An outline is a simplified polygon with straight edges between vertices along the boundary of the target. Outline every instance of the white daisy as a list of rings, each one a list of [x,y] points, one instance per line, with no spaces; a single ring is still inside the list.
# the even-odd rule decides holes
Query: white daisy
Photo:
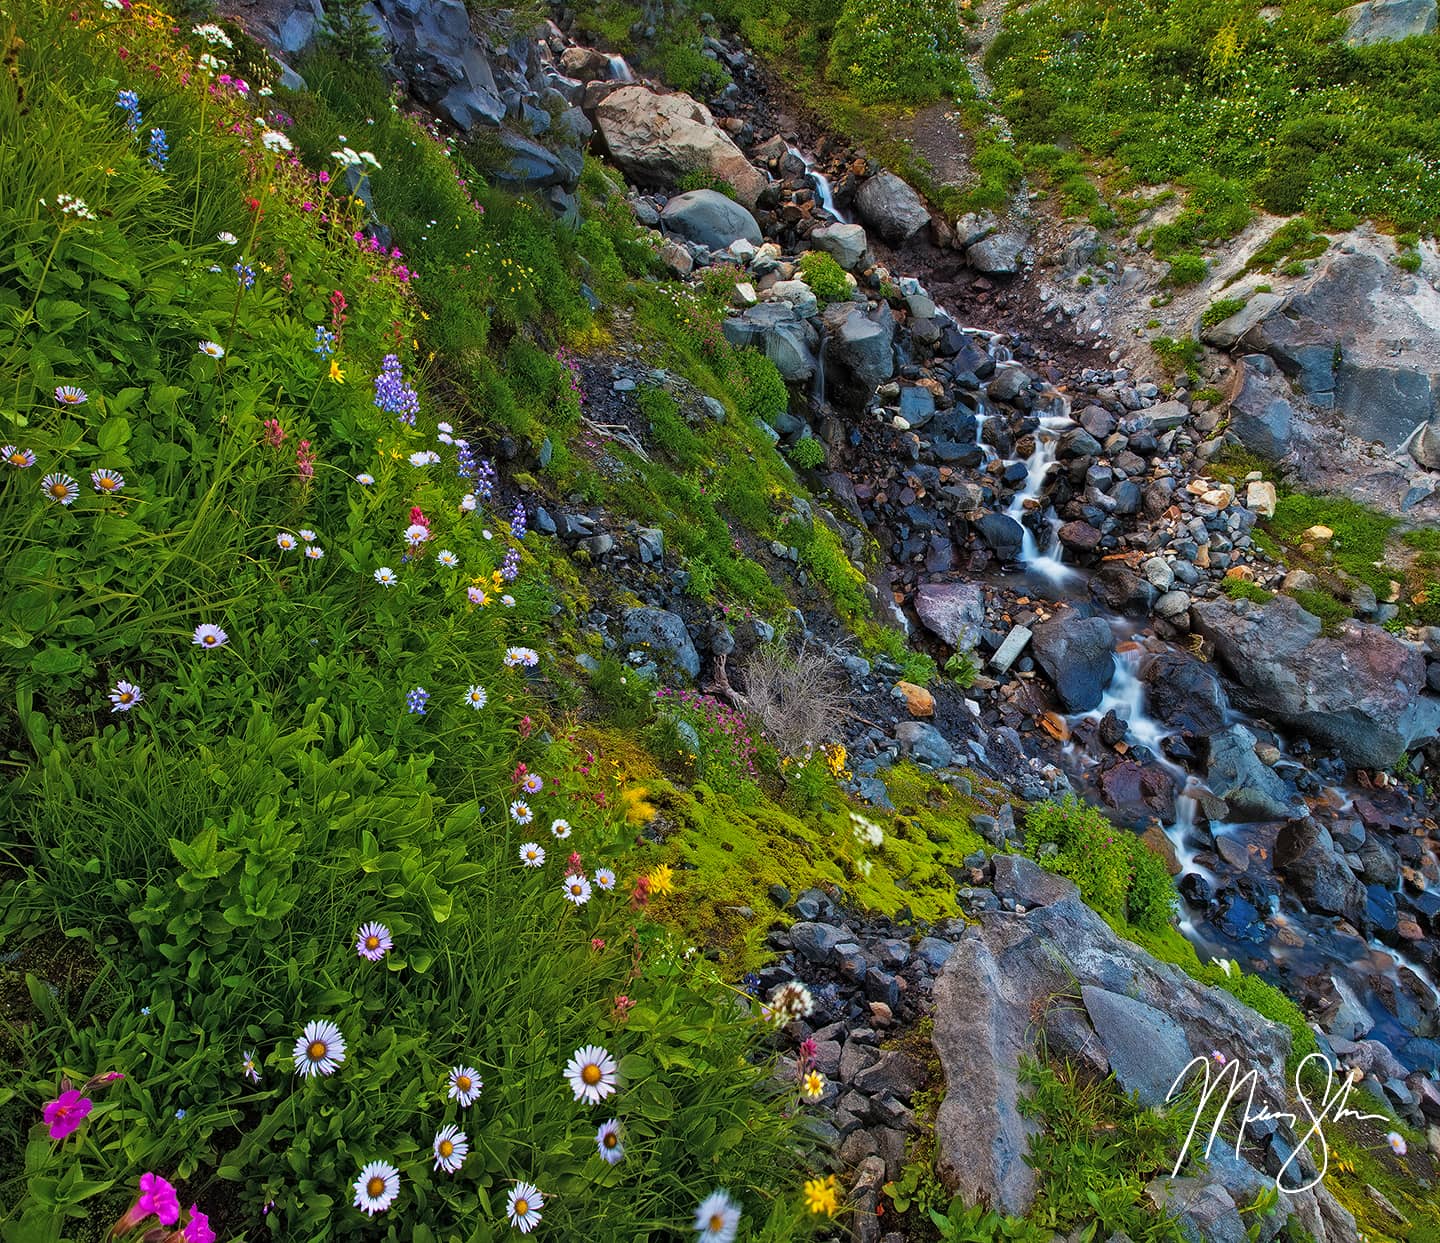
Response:
[[[551,829],[552,834],[559,840],[564,840],[570,836],[572,828],[568,821],[562,818],[557,818],[552,822]]]
[[[723,1188],[709,1195],[697,1208],[694,1221],[694,1229],[699,1232],[698,1243],[731,1243],[736,1238],[741,1212],[739,1207]]]
[[[516,600],[514,596],[507,593],[501,596],[502,605],[508,608],[514,608],[516,605]]]
[[[409,454],[409,460],[412,465],[416,467],[426,467],[430,464],[428,451],[417,451]]]
[[[583,905],[590,900],[592,892],[590,883],[585,876],[578,874],[569,874],[562,884],[562,891],[566,899],[577,906]]]
[[[297,545],[297,541],[295,536],[291,533],[282,531],[277,535],[276,540],[278,547],[283,551],[292,551]]]
[[[61,471],[46,475],[42,480],[40,486],[45,496],[63,506],[69,506],[79,497],[79,486],[73,478]]]
[[[534,1185],[520,1181],[507,1195],[507,1214],[511,1223],[523,1233],[528,1233],[540,1223],[544,1201],[542,1193]]]
[[[219,359],[224,357],[225,351],[223,347],[219,343],[212,341],[206,340],[200,342],[198,348],[199,352],[213,359]]]
[[[607,892],[612,891],[616,884],[616,875],[614,871],[608,868],[600,868],[596,871],[594,880],[596,887]]]
[[[375,571],[373,576],[375,581],[380,585],[384,587],[392,587],[397,585],[398,580],[392,569],[387,566],[382,566]]]
[[[463,511],[468,513],[474,511],[477,505],[477,499],[474,493],[467,493],[462,499],[460,503],[460,507]]]
[[[376,922],[370,922],[361,927],[357,938],[356,949],[358,955],[370,961],[380,961],[393,946],[393,939],[388,927]]]
[[[226,231],[222,231],[217,234],[217,240],[226,245],[235,245],[238,240],[235,234]]]
[[[509,814],[516,823],[523,825],[529,824],[533,819],[533,812],[528,804],[523,800],[514,800],[509,807]]]
[[[1407,1154],[1407,1144],[1403,1137],[1397,1132],[1392,1131],[1387,1134],[1386,1141],[1389,1146],[1397,1156],[1403,1156]]]
[[[119,680],[113,689],[108,692],[108,697],[112,705],[111,712],[127,712],[143,700],[143,694],[138,686],[125,680]]]
[[[536,842],[525,842],[520,848],[519,856],[522,862],[526,867],[537,868],[544,864],[546,857],[545,849]]]
[[[297,1072],[306,1077],[318,1074],[331,1075],[345,1059],[345,1041],[338,1027],[330,1020],[314,1020],[307,1024],[302,1035],[296,1039],[293,1056]]]
[[[592,1045],[578,1049],[565,1067],[564,1074],[570,1084],[576,1100],[593,1105],[616,1092],[617,1064],[608,1052],[601,1047]]]
[[[443,434],[449,434],[453,432],[453,427],[448,421],[442,421],[437,424],[437,431]]]
[[[305,548],[305,555],[308,559],[317,560],[321,559],[325,555],[322,547],[312,544]]]
[[[480,1095],[483,1083],[476,1070],[467,1066],[458,1066],[451,1069],[448,1075],[449,1088],[447,1094],[449,1098],[455,1100],[463,1107],[471,1105]]]
[[[437,1133],[433,1142],[433,1149],[435,1157],[434,1169],[453,1174],[459,1171],[468,1153],[468,1138],[455,1124],[448,1124]]]
[[[308,543],[314,542],[318,538],[317,533],[313,530],[305,528],[301,528],[298,532],[302,540]]]
[[[367,472],[363,472],[355,477],[356,482],[364,486],[368,486],[374,484],[374,477]]]
[[[383,1161],[376,1161],[365,1165],[354,1185],[354,1206],[371,1215],[385,1211],[391,1206],[398,1195],[399,1185],[399,1171],[392,1165]]]
[[[448,568],[452,568],[459,565],[459,557],[452,551],[447,549],[439,551],[436,558],[439,564]]]
[[[620,1137],[620,1125],[618,1119],[610,1119],[598,1128],[596,1139],[599,1155],[609,1164],[617,1164],[624,1156],[624,1147]]]
[[[466,690],[466,703],[477,711],[484,708],[488,700],[488,695],[485,689],[478,685],[472,685]]]
[[[405,530],[404,537],[411,547],[416,547],[425,542],[430,536],[429,527],[419,523],[408,526]]]
[[[225,631],[214,625],[206,623],[197,626],[192,637],[192,643],[207,649],[212,649],[224,646],[228,641],[228,636]]]
[[[442,431],[437,434],[437,439],[440,443],[448,445],[453,444],[453,437],[448,433]]]

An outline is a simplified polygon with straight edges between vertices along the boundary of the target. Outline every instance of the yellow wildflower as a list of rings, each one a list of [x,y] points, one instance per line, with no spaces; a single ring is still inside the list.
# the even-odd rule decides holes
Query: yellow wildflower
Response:
[[[673,892],[673,870],[667,865],[661,865],[650,873],[648,877],[651,893],[658,895],[669,894]]]
[[[330,363],[328,378],[335,383],[340,384],[344,383],[345,379],[345,374],[339,365],[338,360],[332,359]]]
[[[838,1209],[838,1185],[834,1175],[830,1175],[825,1178],[808,1180],[804,1185],[803,1192],[806,1205],[810,1212],[817,1214],[823,1213],[828,1216],[834,1216]]]
[[[633,824],[646,824],[656,815],[656,808],[647,800],[647,790],[642,786],[636,786],[622,792],[621,800],[626,820]]]
[[[823,1096],[825,1088],[825,1076],[817,1070],[810,1070],[801,1078],[801,1092],[807,1099],[818,1100]]]

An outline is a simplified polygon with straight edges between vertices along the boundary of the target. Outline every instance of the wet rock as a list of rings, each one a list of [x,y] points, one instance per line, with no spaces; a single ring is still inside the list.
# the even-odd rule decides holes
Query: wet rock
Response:
[[[737,240],[744,239],[756,245],[763,243],[763,236],[752,214],[739,203],[712,189],[699,189],[677,195],[669,200],[661,213],[661,223],[668,231],[713,250],[724,250]]]
[[[941,733],[932,726],[919,721],[905,721],[895,726],[895,736],[905,756],[925,765],[935,768],[945,767],[953,762],[953,751],[949,743]]]
[[[1158,594],[1155,588],[1120,562],[1104,562],[1089,578],[1090,597],[1106,611],[1132,617],[1141,617],[1148,613]]]
[[[1229,711],[1228,698],[1212,668],[1195,658],[1172,650],[1156,655],[1145,667],[1143,678],[1147,686],[1147,702],[1150,710],[1158,719],[1174,728],[1199,736],[1208,736],[1222,727]]]
[[[1093,552],[1099,545],[1103,537],[1102,532],[1087,522],[1077,520],[1062,525],[1057,532],[1058,539],[1067,547],[1083,553]]]
[[[1307,908],[1320,913],[1342,915],[1358,927],[1362,924],[1365,905],[1365,890],[1335,846],[1326,827],[1309,816],[1287,822],[1276,839],[1274,851],[1274,865]]]
[[[1097,617],[1081,617],[1070,610],[1035,627],[1031,646],[1037,662],[1050,679],[1066,712],[1088,712],[1099,704],[1114,675],[1115,639],[1107,622]]]
[[[976,524],[976,530],[1001,563],[1013,563],[1019,558],[1023,544],[1024,533],[1019,523],[1007,514],[994,512],[983,515]]]
[[[923,626],[948,645],[958,650],[972,649],[978,641],[985,622],[985,594],[982,587],[974,583],[944,583],[921,583],[915,594],[915,610]]]
[[[1229,819],[1241,821],[1254,820],[1277,820],[1297,814],[1300,805],[1288,792],[1283,780],[1256,755],[1254,734],[1243,725],[1236,724],[1212,734],[1209,740],[1209,760],[1206,782],[1211,794],[1226,801]]]
[[[864,181],[856,196],[856,206],[861,218],[885,240],[893,245],[902,245],[929,225],[929,213],[917,192],[899,177],[886,170]]]
[[[1189,609],[1195,629],[1213,642],[1218,657],[1236,678],[1235,696],[1244,706],[1333,747],[1349,764],[1387,769],[1413,744],[1440,731],[1440,700],[1424,693],[1425,665],[1422,655],[1379,627],[1352,621],[1343,622],[1334,636],[1322,636],[1320,622],[1287,596],[1279,596],[1262,606],[1247,602],[1197,601]]]
[[[700,659],[682,618],[668,611],[651,608],[631,608],[623,616],[623,638],[626,644],[647,647],[654,656],[670,661],[690,678],[696,678],[700,671]]]
[[[814,922],[802,922],[792,925],[789,931],[790,942],[795,951],[813,963],[824,964],[830,961],[836,948],[850,939],[850,933],[830,925]]]
[[[1154,819],[1166,824],[1175,818],[1174,783],[1168,772],[1157,765],[1144,765],[1128,760],[1107,768],[1100,773],[1097,783],[1104,803],[1112,811],[1112,818],[1125,827],[1138,829]]]
[[[823,316],[829,336],[827,350],[831,357],[849,372],[856,382],[871,389],[889,379],[894,373],[894,355],[893,348],[894,324],[887,307],[870,313],[855,304],[836,304],[826,308]]]
[[[1275,363],[1265,354],[1251,354],[1237,360],[1229,398],[1230,428],[1244,446],[1266,458],[1280,459],[1288,452],[1297,417],[1290,400],[1289,388]]]

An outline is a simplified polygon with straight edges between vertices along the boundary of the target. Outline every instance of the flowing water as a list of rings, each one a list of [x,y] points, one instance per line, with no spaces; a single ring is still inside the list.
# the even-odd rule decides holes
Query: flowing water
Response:
[[[615,82],[626,83],[633,83],[635,79],[628,63],[622,55],[611,55],[608,61],[610,80]]]
[[[848,214],[840,210],[835,202],[831,183],[827,175],[820,170],[814,158],[792,146],[788,149],[804,163],[806,175],[812,183],[819,204],[831,217],[842,223],[852,223]]]

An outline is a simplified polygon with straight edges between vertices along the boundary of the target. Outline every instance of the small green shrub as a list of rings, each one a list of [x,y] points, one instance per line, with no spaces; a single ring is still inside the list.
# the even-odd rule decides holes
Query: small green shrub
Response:
[[[1350,607],[1329,592],[1317,590],[1294,590],[1289,593],[1303,609],[1320,619],[1327,632],[1333,631],[1339,624],[1353,615]]]
[[[1178,339],[1164,336],[1152,339],[1150,345],[1164,366],[1173,374],[1177,374],[1188,371],[1198,365],[1203,355],[1203,348],[1201,343],[1191,338]]]
[[[827,455],[824,444],[815,437],[807,436],[800,440],[791,448],[789,453],[792,463],[800,469],[816,469],[825,463]]]
[[[704,169],[696,169],[683,174],[677,183],[677,189],[682,192],[686,192],[704,189],[713,190],[731,199],[737,198],[735,188],[730,182]]]
[[[802,277],[822,304],[848,301],[851,295],[850,285],[844,270],[832,256],[822,251],[808,251],[800,257],[799,266]]]
[[[1213,303],[1202,313],[1201,322],[1202,328],[1208,328],[1229,318],[1240,311],[1246,306],[1248,299],[1242,298],[1228,298],[1219,300]]]
[[[1169,268],[1164,279],[1166,284],[1174,286],[1186,286],[1196,284],[1203,280],[1208,270],[1208,263],[1199,253],[1183,253],[1177,255],[1171,260]]]
[[[946,0],[847,0],[835,23],[828,58],[828,77],[863,103],[927,103],[959,90],[969,80],[965,60],[966,37],[954,4]]]
[[[1274,598],[1274,593],[1253,582],[1238,578],[1228,578],[1223,581],[1222,588],[1228,597],[1235,600],[1243,599],[1259,604],[1263,604]]]

